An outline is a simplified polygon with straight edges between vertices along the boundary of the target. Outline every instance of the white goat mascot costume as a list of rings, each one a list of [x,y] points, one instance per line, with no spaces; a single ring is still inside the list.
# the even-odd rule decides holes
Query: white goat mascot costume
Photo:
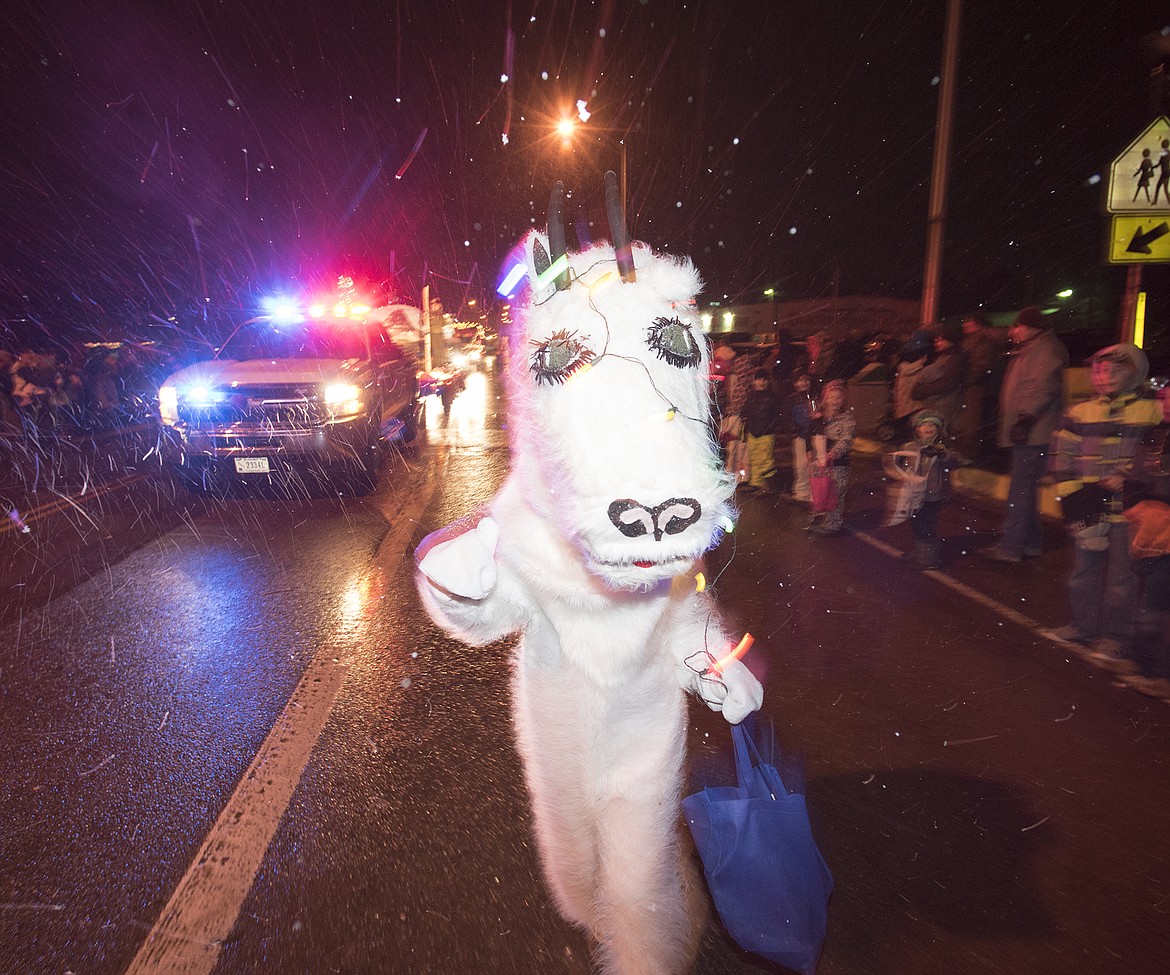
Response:
[[[549,238],[532,231],[525,240],[531,289],[516,318],[507,371],[513,462],[510,477],[483,512],[428,537],[418,548],[418,586],[427,609],[439,625],[468,644],[483,645],[521,630],[514,672],[514,721],[532,800],[538,844],[546,877],[561,914],[595,939],[601,969],[615,975],[686,972],[706,918],[678,837],[686,728],[686,690],[736,724],[762,704],[762,687],[742,662],[732,656],[709,594],[697,590],[693,566],[731,524],[734,482],[723,470],[709,430],[708,349],[693,310],[701,282],[690,260],[658,255],[642,244],[628,244],[613,174],[605,174],[613,246],[598,243],[566,259],[559,182],[550,206]]]

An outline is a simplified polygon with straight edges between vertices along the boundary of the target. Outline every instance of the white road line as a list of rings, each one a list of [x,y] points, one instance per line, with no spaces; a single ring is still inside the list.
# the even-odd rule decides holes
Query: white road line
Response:
[[[224,941],[229,936],[312,751],[332,711],[334,701],[346,677],[347,665],[336,657],[337,647],[323,647],[317,652],[256,755],[128,969],[125,975],[211,975]],[[408,501],[392,520],[393,528],[377,553],[385,566],[400,561],[440,477],[435,471],[421,485],[404,488]]]
[[[1050,633],[1029,617],[954,579],[945,573],[938,570],[929,569],[922,572],[945,586],[990,609],[1012,622],[1032,630],[1043,637],[1051,639]],[[901,551],[865,532],[854,530],[853,535],[892,557],[898,558],[902,555]]]
[[[1015,610],[938,570],[923,570],[922,574],[928,576],[941,584],[983,606],[1015,624],[1024,627],[1043,639],[1056,643],[1095,666],[1100,666],[1092,657],[1090,647],[1060,639],[1052,630],[1042,626],[1024,614]],[[902,554],[900,550],[863,531],[853,530],[852,535],[892,557],[900,558]]]

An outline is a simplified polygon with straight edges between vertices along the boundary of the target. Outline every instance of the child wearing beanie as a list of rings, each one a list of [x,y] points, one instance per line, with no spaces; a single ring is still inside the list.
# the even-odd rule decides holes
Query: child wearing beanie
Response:
[[[949,484],[949,469],[955,459],[943,444],[944,421],[937,413],[924,409],[913,416],[911,423],[914,439],[903,445],[901,449],[887,453],[882,460],[886,472],[899,486],[893,494],[891,509],[884,524],[890,527],[908,519],[912,520],[914,544],[912,549],[903,554],[903,558],[917,569],[937,569],[941,563],[941,541],[939,533],[940,510]]]

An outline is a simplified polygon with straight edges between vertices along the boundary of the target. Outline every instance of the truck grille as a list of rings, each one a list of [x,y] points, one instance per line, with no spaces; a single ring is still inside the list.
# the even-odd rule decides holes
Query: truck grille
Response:
[[[209,429],[243,424],[259,430],[292,430],[320,425],[326,418],[326,409],[318,401],[318,392],[315,386],[287,384],[266,384],[234,387],[221,390],[225,397],[221,402],[197,406],[179,403],[179,419],[196,429]]]

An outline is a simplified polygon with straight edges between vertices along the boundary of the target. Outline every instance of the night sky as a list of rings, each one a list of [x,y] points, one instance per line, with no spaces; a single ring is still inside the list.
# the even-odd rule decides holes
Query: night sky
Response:
[[[788,299],[863,293],[919,298],[945,11],[944,0],[788,2],[784,0],[427,0],[164,0],[8,0],[0,14],[0,189],[0,313],[12,334],[80,329],[113,334],[172,318],[185,330],[215,332],[274,291],[309,292],[345,273],[416,302],[424,277],[451,311],[470,298],[489,299],[507,252],[533,221],[543,226],[549,188],[559,177],[588,216],[600,216],[601,173],[619,165],[619,140],[626,142],[633,236],[694,258],[714,299],[756,301],[769,286]],[[1170,13],[1155,2],[965,2],[941,312],[1017,308],[1069,286],[1108,305],[1126,273],[1104,265],[1103,183],[1112,160],[1169,103],[1149,75],[1170,49]],[[592,114],[566,150],[551,128],[580,98]],[[1152,318],[1167,317],[1168,268],[1146,268]]]

